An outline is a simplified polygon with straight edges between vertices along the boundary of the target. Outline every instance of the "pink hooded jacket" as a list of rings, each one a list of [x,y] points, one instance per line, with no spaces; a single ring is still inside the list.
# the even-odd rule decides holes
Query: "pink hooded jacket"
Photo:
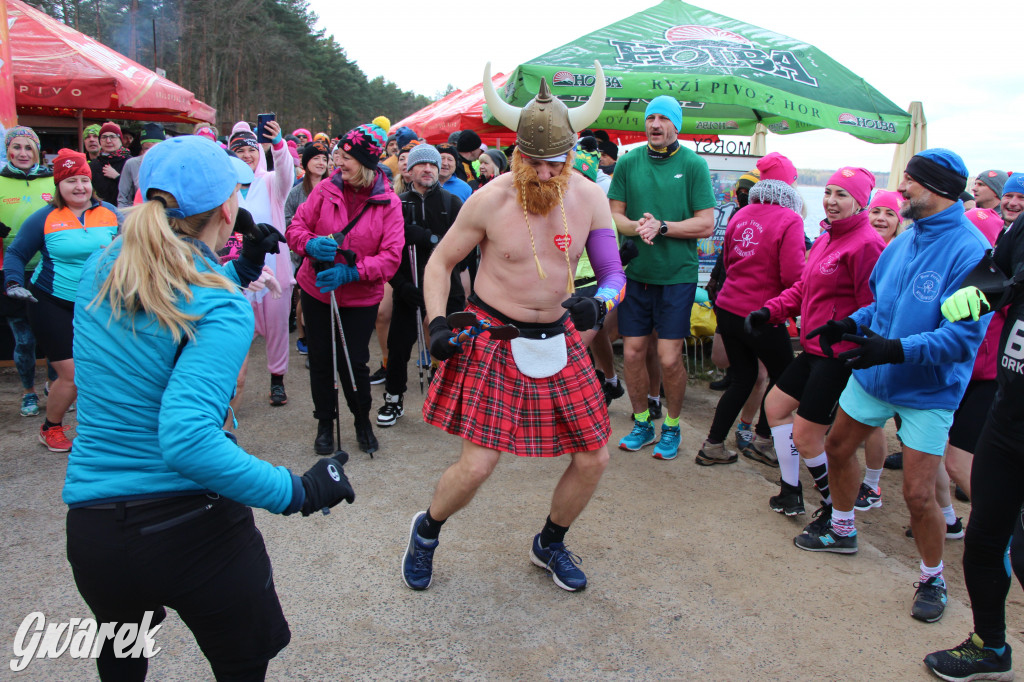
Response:
[[[364,307],[379,303],[383,297],[384,283],[394,276],[400,264],[405,243],[404,224],[400,201],[379,169],[368,199],[369,206],[343,240],[334,263],[346,262],[340,250],[351,250],[355,252],[359,280],[340,287],[336,290],[339,305],[346,307]],[[350,216],[345,199],[353,191],[346,183],[344,191],[340,188],[340,171],[336,171],[333,177],[316,185],[305,202],[299,206],[285,234],[290,248],[305,256],[305,245],[312,237],[333,235],[344,230],[355,215]],[[297,281],[302,290],[324,303],[330,302],[330,294],[320,292],[315,283],[316,275],[307,256],[297,274]]]
[[[750,203],[735,213],[727,227],[723,243],[723,261],[726,273],[726,280],[716,300],[716,306],[736,315],[744,316],[764,306],[765,302],[791,286],[799,279],[805,260],[805,239],[802,219],[799,214],[788,208],[774,204]]]
[[[979,349],[971,377],[971,381],[984,380],[993,380],[997,377],[999,344],[1001,333],[1006,320],[1007,306],[994,313]],[[994,246],[1004,224],[995,216],[987,220],[979,220],[968,212],[968,218],[988,240]]]
[[[801,318],[800,338],[804,351],[823,357],[818,338],[807,341],[806,334],[830,320],[842,320],[855,311],[870,304],[873,298],[869,283],[870,275],[885,245],[883,239],[870,224],[868,212],[863,210],[847,218],[833,222],[822,221],[821,226],[825,232],[812,244],[800,280],[764,305],[771,311],[771,323],[778,323],[799,314]],[[834,356],[855,346],[851,342],[842,342],[832,346]]]

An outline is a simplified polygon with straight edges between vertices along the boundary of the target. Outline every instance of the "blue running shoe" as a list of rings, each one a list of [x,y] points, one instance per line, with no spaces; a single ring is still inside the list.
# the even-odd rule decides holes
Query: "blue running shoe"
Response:
[[[654,448],[653,457],[657,459],[666,460],[671,460],[677,457],[680,441],[680,426],[662,426],[661,438]]]
[[[911,614],[913,618],[926,622],[935,622],[942,618],[947,601],[947,592],[945,582],[941,576],[934,576],[925,581],[915,583],[916,591]]]
[[[934,674],[945,680],[965,681],[970,680],[993,680],[1009,682],[1014,679],[1011,650],[1008,644],[1004,646],[1001,654],[992,649],[986,648],[983,641],[976,633],[972,633],[963,643],[953,649],[934,652],[925,657],[924,663]]]
[[[35,393],[28,393],[23,395],[21,403],[20,412],[21,416],[35,416],[39,414],[38,399],[38,395]]]
[[[416,590],[426,590],[432,582],[432,562],[434,552],[439,544],[438,540],[429,541],[419,536],[416,531],[421,520],[426,514],[425,510],[414,515],[411,525],[409,546],[403,556],[402,571],[404,583],[410,588]]]
[[[296,344],[297,352],[302,355],[308,355],[308,349],[307,344],[305,338],[297,338]]]
[[[636,421],[634,424],[632,431],[625,437],[620,440],[619,448],[628,451],[637,451],[644,447],[653,443],[657,440],[654,428],[650,421],[642,422]]]
[[[586,576],[577,566],[582,561],[577,555],[566,549],[564,543],[553,543],[547,548],[540,547],[540,533],[534,539],[530,555],[532,563],[539,567],[546,569],[552,576],[554,583],[566,591],[576,591],[583,590],[587,584]]]

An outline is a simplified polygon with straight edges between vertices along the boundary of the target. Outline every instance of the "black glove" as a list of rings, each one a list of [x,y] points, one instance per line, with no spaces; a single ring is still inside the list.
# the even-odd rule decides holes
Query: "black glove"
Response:
[[[322,458],[301,477],[302,484],[305,492],[305,498],[301,510],[303,517],[324,509],[333,507],[343,500],[351,504],[355,498],[355,494],[343,470],[343,465],[348,459],[348,454],[343,451],[339,451],[334,456]]]
[[[403,302],[412,307],[420,307],[424,306],[424,301],[422,291],[411,282],[404,282],[398,290],[398,295]]]
[[[430,352],[433,357],[440,361],[446,360],[460,351],[460,347],[449,342],[453,334],[445,318],[441,316],[437,316],[429,323],[430,341]]]
[[[898,364],[904,362],[905,358],[904,351],[900,339],[888,339],[879,335],[867,327],[861,326],[862,337],[856,334],[844,334],[841,340],[855,343],[858,347],[845,351],[838,356],[847,366],[856,369],[863,369],[882,364]]]
[[[407,224],[405,227],[405,239],[407,245],[430,246],[435,244],[439,241],[439,237],[430,230],[417,224]]]
[[[583,296],[573,296],[562,302],[561,306],[569,311],[569,315],[578,331],[582,332],[592,329],[602,321],[606,313],[606,308],[603,302],[593,297]]]
[[[12,228],[1,221],[0,222],[0,239],[6,238],[10,233]]]
[[[844,334],[852,334],[857,332],[857,325],[851,318],[847,317],[839,321],[833,320],[829,320],[826,324],[812,330],[805,336],[809,340],[816,336],[820,336],[819,343],[822,350],[826,357],[834,357],[831,346],[838,343],[843,340]]]
[[[744,321],[744,331],[749,335],[754,335],[755,329],[766,325],[770,319],[770,311],[766,306],[760,309],[752,312],[747,315]]]
[[[629,263],[629,262],[639,255],[639,251],[637,245],[632,239],[627,239],[621,246],[619,250],[620,260],[624,269]]]
[[[247,232],[243,233],[243,238],[240,256],[254,263],[263,264],[266,254],[275,254],[279,252],[279,245],[287,240],[271,225],[264,223],[259,223],[253,225]]]

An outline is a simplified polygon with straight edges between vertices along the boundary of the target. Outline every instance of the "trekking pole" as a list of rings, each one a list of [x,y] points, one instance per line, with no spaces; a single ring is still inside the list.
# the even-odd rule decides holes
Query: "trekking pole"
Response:
[[[340,314],[336,298],[336,292],[332,289],[331,296],[332,327],[336,325],[342,348],[350,381],[352,386],[353,392],[357,391],[348,348],[341,321]],[[337,377],[336,354],[335,356],[335,374]],[[332,333],[332,344],[334,341],[334,337]]]
[[[424,376],[423,372],[424,350],[425,346],[422,322],[422,314],[418,304],[415,311],[416,317],[417,339],[417,363],[419,374],[419,382],[422,396],[424,390]],[[418,273],[418,265],[415,245],[410,245],[409,248],[410,261],[412,270],[413,285],[419,288]]]

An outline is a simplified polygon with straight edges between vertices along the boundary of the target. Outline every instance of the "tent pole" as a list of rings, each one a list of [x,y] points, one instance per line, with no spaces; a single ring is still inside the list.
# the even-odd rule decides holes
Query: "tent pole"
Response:
[[[83,133],[84,129],[83,122],[83,110],[78,109],[76,113],[77,126],[78,130],[78,150],[80,153],[84,153],[84,146]]]

